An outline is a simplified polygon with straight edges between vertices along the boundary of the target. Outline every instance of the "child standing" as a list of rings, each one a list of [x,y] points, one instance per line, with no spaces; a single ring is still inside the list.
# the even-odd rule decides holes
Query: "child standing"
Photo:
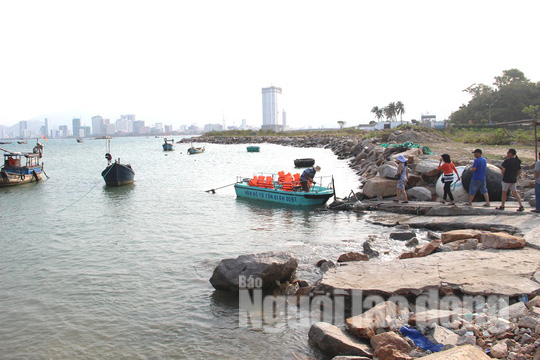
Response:
[[[442,154],[440,160],[439,167],[438,165],[438,170],[443,172],[442,181],[444,185],[444,189],[443,200],[441,200],[441,203],[446,203],[447,195],[450,201],[449,205],[455,205],[454,197],[453,197],[450,186],[454,179],[453,174],[455,172],[457,176],[457,181],[459,181],[460,177],[457,170],[455,166],[451,161],[449,154]]]
[[[397,159],[399,165],[398,166],[397,177],[398,175],[397,194],[397,198],[393,202],[399,202],[400,196],[403,195],[403,199],[402,203],[408,203],[407,192],[406,194],[405,185],[408,180],[409,175],[407,165],[407,160],[404,156],[400,154]]]

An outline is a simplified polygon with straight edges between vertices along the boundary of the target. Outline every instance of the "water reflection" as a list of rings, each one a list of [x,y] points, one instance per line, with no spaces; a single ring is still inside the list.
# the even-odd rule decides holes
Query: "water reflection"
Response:
[[[107,186],[103,185],[102,192],[103,196],[110,204],[115,206],[120,205],[126,205],[126,200],[132,201],[131,200],[134,195],[135,185],[133,182],[133,184],[129,184],[122,186],[117,187]]]

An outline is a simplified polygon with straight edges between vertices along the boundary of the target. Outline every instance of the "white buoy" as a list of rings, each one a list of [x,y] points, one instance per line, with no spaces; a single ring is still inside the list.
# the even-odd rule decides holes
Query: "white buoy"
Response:
[[[459,202],[463,202],[468,201],[469,197],[468,193],[462,185],[461,180],[457,182],[457,177],[454,171],[453,176],[453,181],[451,184],[451,191],[454,198],[454,201]],[[444,192],[444,188],[443,190],[444,185],[441,181],[443,175],[441,174],[437,181],[435,191],[438,198],[442,199]],[[466,166],[458,166],[456,168],[458,172],[461,179],[464,169],[465,171]],[[451,201],[448,199],[447,197],[447,201]]]

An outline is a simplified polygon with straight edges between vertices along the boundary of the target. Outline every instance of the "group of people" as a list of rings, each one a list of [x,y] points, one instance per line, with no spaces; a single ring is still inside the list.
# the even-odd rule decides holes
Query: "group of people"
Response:
[[[502,192],[501,205],[495,209],[504,210],[508,191],[510,191],[517,201],[519,206],[517,212],[523,212],[524,208],[516,187],[517,181],[521,174],[521,161],[518,157],[515,149],[512,148],[507,150],[506,158],[502,164]],[[481,206],[486,207],[491,206],[486,183],[487,160],[483,155],[482,149],[477,149],[473,151],[475,161],[470,169],[473,173],[471,181],[469,185],[469,197],[468,201],[465,205],[471,206],[475,196],[479,191],[483,196],[486,202]],[[451,189],[451,185],[454,181],[454,172],[457,176],[457,181],[461,181],[460,176],[455,166],[452,162],[449,154],[442,154],[440,160],[438,168],[443,174],[441,180],[443,184],[443,197],[441,203],[446,203],[448,198],[450,205],[455,205],[455,201]],[[397,173],[397,197],[393,202],[399,202],[400,198],[403,197],[402,203],[408,203],[407,194],[405,190],[405,186],[409,176],[407,165],[407,160],[402,154],[397,157],[398,168]],[[535,189],[536,207],[532,212],[540,213],[540,160],[535,163]]]

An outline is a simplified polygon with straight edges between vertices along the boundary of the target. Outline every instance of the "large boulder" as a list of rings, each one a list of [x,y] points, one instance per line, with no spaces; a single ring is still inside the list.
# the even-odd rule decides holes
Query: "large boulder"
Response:
[[[382,165],[378,168],[378,176],[385,178],[394,179],[396,179],[397,171],[398,169],[396,164],[391,163],[387,163]]]
[[[370,198],[379,197],[377,196],[385,197],[389,197],[397,195],[397,180],[383,178],[378,176],[373,177],[368,179],[364,184],[363,189],[363,193],[365,197]]]
[[[370,346],[333,325],[328,323],[318,322],[312,325],[308,333],[308,337],[314,345],[326,353],[333,355],[355,355],[371,357],[373,355]]]
[[[502,196],[502,173],[500,169],[494,165],[488,164],[486,170],[486,184],[489,195],[490,201],[500,201]],[[471,165],[464,170],[462,175],[461,182],[463,186],[468,193],[469,187],[472,179],[473,173],[470,169]],[[484,200],[482,195],[478,192],[476,195],[475,199],[482,201]]]
[[[522,237],[510,235],[506,233],[500,232],[495,233],[484,233],[480,235],[480,240],[487,248],[502,249],[510,249],[521,248],[526,245],[526,240]]]
[[[461,240],[465,240],[473,238],[479,239],[483,232],[478,230],[470,229],[460,229],[456,230],[452,230],[441,234],[441,239],[443,244],[445,244],[456,241]]]
[[[407,194],[409,198],[415,199],[419,201],[429,201],[433,198],[432,197],[431,191],[426,188],[422,187],[413,187],[407,191]]]
[[[377,331],[389,327],[387,320],[396,317],[399,313],[399,308],[397,304],[390,301],[386,301],[378,304],[369,310],[359,315],[354,316],[346,320],[349,331],[361,338],[370,338],[376,335]]]
[[[298,261],[292,253],[280,252],[266,252],[266,253],[242,255],[234,259],[223,259],[214,271],[210,281],[213,287],[218,290],[231,291],[238,291],[242,283],[252,284],[256,287],[265,288],[269,288],[275,286],[277,281],[283,282],[289,280],[295,272],[298,265]]]
[[[423,151],[419,148],[413,148],[406,151],[393,154],[390,158],[390,159],[395,161],[399,155],[403,155],[408,161],[408,165],[415,165],[418,161],[419,157],[423,155]]]
[[[439,164],[439,160],[429,158],[425,159],[420,159],[414,168],[414,171],[419,174],[423,175],[427,177],[435,177],[439,174],[438,168]]]

